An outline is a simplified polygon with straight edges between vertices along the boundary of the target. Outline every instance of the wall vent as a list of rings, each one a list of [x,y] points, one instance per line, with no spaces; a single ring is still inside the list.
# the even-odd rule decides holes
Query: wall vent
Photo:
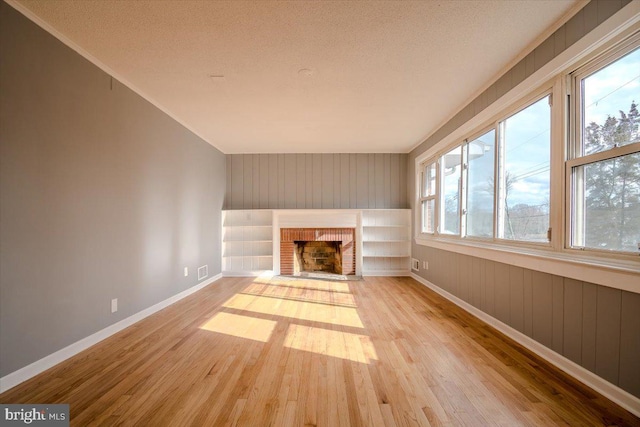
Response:
[[[208,277],[208,265],[205,265],[198,268],[198,279],[199,281],[207,277]]]

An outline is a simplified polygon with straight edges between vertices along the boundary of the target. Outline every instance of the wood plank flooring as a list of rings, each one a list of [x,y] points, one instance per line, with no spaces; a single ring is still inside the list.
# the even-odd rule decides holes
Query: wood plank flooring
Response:
[[[349,426],[530,425],[541,426],[640,425],[639,419],[563,373],[412,279],[408,278],[367,278],[361,281],[335,282],[277,277],[273,278],[225,278],[100,343],[40,375],[0,395],[1,403],[69,403],[73,426],[113,425],[192,426]]]

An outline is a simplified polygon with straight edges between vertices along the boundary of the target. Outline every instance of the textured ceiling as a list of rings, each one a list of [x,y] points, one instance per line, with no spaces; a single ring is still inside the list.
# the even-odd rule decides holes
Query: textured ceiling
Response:
[[[21,9],[38,18],[122,80],[225,153],[306,152],[406,152],[432,133],[546,31],[574,10],[577,0],[367,2],[177,1],[48,1],[12,0]]]

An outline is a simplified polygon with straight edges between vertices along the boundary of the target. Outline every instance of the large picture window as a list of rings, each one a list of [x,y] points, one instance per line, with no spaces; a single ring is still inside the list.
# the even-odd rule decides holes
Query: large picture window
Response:
[[[637,39],[573,74],[576,99],[574,106],[575,134],[572,159],[567,162],[568,181],[572,198],[570,223],[571,247],[618,252],[637,252],[640,239],[640,118],[637,104],[640,100],[640,50]]]

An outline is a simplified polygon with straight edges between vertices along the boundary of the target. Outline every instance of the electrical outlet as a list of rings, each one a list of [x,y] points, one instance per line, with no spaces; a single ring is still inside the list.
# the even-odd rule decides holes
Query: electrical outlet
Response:
[[[184,276],[187,277],[188,275],[188,267],[184,267]]]
[[[423,261],[423,268],[424,270],[428,270],[429,266],[428,261]]]
[[[412,258],[412,269],[418,271],[419,271],[420,263],[420,261]]]
[[[115,298],[111,300],[111,313],[114,313],[118,311],[118,300],[119,299]]]

